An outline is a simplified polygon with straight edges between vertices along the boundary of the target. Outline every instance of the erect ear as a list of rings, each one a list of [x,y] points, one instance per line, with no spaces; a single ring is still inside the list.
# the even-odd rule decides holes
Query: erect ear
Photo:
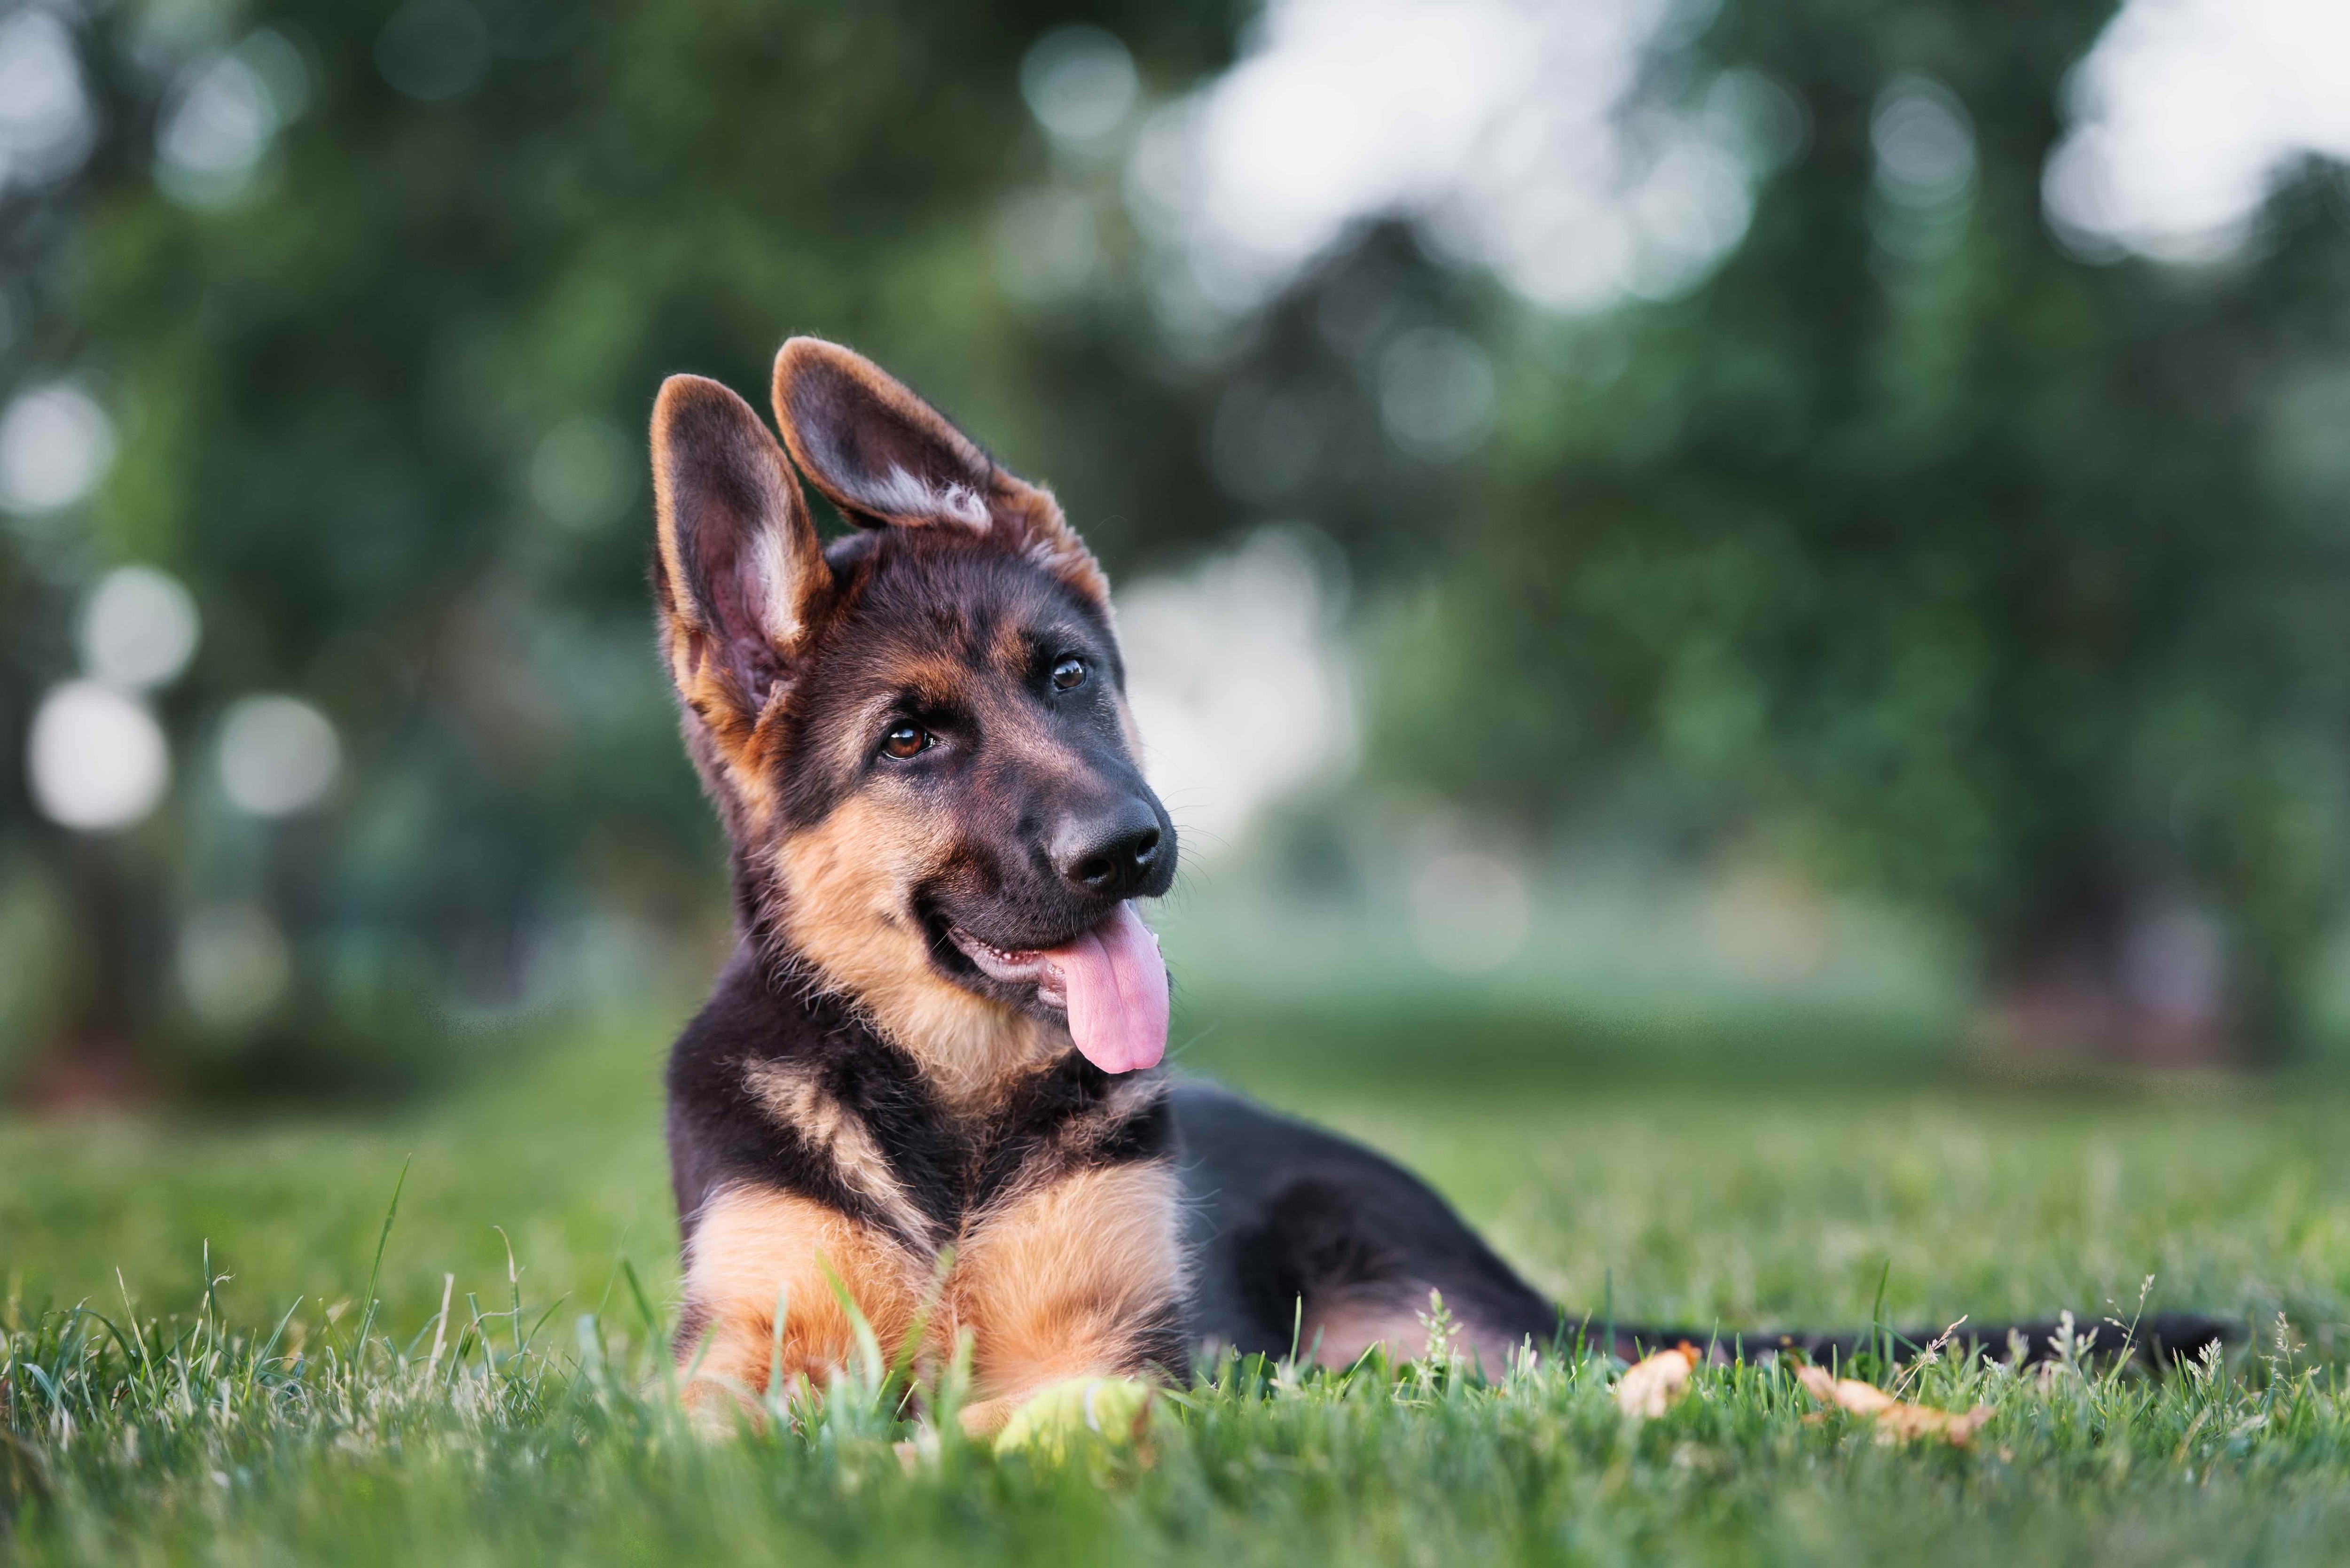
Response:
[[[763,714],[785,685],[791,664],[803,649],[811,617],[832,583],[804,499],[784,452],[750,405],[721,383],[681,374],[665,380],[655,404],[650,439],[658,535],[655,576],[668,662],[681,697],[704,722],[728,762],[739,764]]]
[[[1008,473],[942,415],[872,362],[847,348],[814,337],[796,337],[785,343],[775,361],[773,393],[776,419],[792,457],[815,485],[857,524],[961,529],[1032,558],[1081,591],[1107,603],[1107,580],[1048,492]]]

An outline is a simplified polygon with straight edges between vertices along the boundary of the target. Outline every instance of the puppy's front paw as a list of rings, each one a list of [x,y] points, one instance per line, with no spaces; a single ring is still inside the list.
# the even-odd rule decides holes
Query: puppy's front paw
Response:
[[[1142,1435],[1156,1389],[1149,1382],[1128,1377],[1097,1376],[1070,1379],[1046,1387],[1024,1401],[1014,1411],[995,1439],[994,1451],[1000,1455],[1019,1451],[1056,1461],[1066,1459],[1073,1447],[1096,1442],[1114,1447],[1131,1446]]]

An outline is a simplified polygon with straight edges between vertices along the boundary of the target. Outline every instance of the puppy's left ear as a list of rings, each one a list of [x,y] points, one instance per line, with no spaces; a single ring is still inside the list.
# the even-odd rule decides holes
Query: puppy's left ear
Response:
[[[711,756],[740,793],[755,790],[763,722],[790,681],[832,581],[803,497],[785,453],[749,405],[719,382],[681,374],[665,380],[656,402],[650,435],[658,524],[654,579],[671,675],[694,722],[688,730],[711,742]]]
[[[806,477],[852,521],[863,524],[960,529],[1029,556],[1079,591],[1107,604],[1107,585],[1091,554],[1068,524],[1051,493],[1004,471],[947,419],[871,361],[846,348],[815,337],[796,337],[785,343],[775,361],[773,393],[776,420],[791,456]]]

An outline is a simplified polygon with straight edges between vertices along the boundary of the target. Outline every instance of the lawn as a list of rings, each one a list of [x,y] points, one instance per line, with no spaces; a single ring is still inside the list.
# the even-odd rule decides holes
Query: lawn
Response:
[[[1459,1368],[1367,1366],[1346,1377],[1232,1366],[1155,1417],[1147,1453],[1001,1460],[949,1439],[906,1465],[884,1401],[843,1396],[810,1428],[711,1443],[682,1428],[649,1351],[673,1301],[673,1230],[657,1130],[658,1020],[549,1041],[435,1106],[368,1118],[120,1120],[0,1127],[0,1266],[7,1289],[3,1553],[26,1563],[847,1561],[2321,1563],[2350,1555],[2350,1099],[2322,1084],[1984,1086],[1913,1063],[1788,1075],[1765,1053],[1648,1073],[1623,1044],[1463,1026],[1432,1053],[1357,1046],[1358,1032],[1263,1021],[1192,1031],[1187,1062],[1374,1141],[1426,1171],[1539,1283],[1596,1311],[1737,1326],[1826,1322],[1927,1324],[2073,1306],[2086,1321],[2149,1304],[2241,1314],[2258,1333],[2217,1375],[2156,1381],[2084,1367],[2043,1376],[1941,1365],[1909,1389],[1929,1404],[1995,1407],[1971,1449],[1885,1446],[1859,1418],[1821,1419],[1783,1372],[1705,1369],[1669,1413],[1641,1425],[1617,1414],[1602,1362],[1553,1362],[1487,1386]]]

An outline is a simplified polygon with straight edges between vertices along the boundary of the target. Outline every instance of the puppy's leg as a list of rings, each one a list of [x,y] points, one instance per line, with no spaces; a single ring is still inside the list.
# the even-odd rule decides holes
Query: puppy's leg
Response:
[[[779,1357],[782,1378],[819,1390],[853,1353],[855,1331],[826,1271],[839,1280],[884,1346],[893,1351],[912,1324],[919,1299],[913,1263],[873,1232],[829,1208],[779,1189],[737,1186],[717,1193],[702,1213],[687,1250],[684,1315],[675,1347],[679,1372],[691,1376],[681,1396],[703,1425],[719,1427],[766,1390]],[[785,1314],[779,1334],[775,1316],[779,1304]]]
[[[1022,1402],[1052,1385],[1085,1376],[1182,1376],[1188,1356],[1177,1179],[1167,1161],[1155,1160],[1081,1170],[1008,1206],[975,1229],[959,1261],[957,1293],[962,1317],[976,1329],[974,1379],[983,1398],[962,1411],[962,1425],[974,1436],[993,1435]]]
[[[1432,1189],[1401,1167],[1361,1146],[1209,1086],[1185,1084],[1172,1094],[1200,1268],[1198,1332],[1244,1355],[1313,1355],[1326,1364],[1347,1365],[1376,1342],[1400,1358],[1425,1354],[1431,1290],[1439,1293],[1457,1328],[1454,1346],[1497,1377],[1523,1343],[1549,1346],[1561,1324],[1557,1309],[1489,1248]]]
[[[1274,1193],[1264,1207],[1265,1227],[1253,1237],[1253,1260],[1276,1281],[1280,1295],[1299,1303],[1298,1351],[1330,1367],[1350,1365],[1377,1343],[1399,1360],[1426,1355],[1435,1295],[1453,1323],[1453,1351],[1472,1360],[1488,1378],[1500,1378],[1523,1344],[1547,1349],[1559,1327],[1557,1309],[1529,1287],[1429,1189],[1413,1179],[1407,1188],[1382,1171],[1336,1168],[1297,1179]]]

